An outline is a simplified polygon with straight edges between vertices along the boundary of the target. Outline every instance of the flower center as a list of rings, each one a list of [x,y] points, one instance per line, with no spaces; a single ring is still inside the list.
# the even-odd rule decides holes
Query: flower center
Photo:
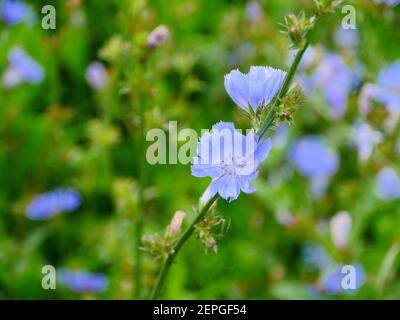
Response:
[[[229,157],[224,159],[223,164],[223,169],[225,172],[225,173],[233,175],[237,175],[237,170],[245,167],[246,166],[246,162],[244,157],[240,156],[235,156],[237,157]]]

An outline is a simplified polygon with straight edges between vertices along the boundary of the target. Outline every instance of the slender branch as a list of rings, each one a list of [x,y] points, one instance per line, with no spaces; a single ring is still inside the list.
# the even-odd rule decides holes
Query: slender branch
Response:
[[[188,227],[174,247],[171,254],[169,254],[163,265],[161,270],[155,287],[152,293],[151,298],[153,300],[158,299],[164,284],[166,277],[175,258],[182,247],[192,234],[194,230],[194,226],[205,216],[210,208],[219,197],[220,196],[216,195],[210,199],[199,212],[189,227]]]
[[[257,134],[261,139],[272,125],[276,115],[276,110],[281,100],[286,94],[289,89],[290,85],[297,70],[299,64],[303,56],[309,45],[312,34],[316,26],[322,18],[322,15],[317,16],[312,29],[308,33],[303,47],[298,51],[290,68],[286,76],[283,84],[278,94],[274,99],[272,104],[270,108],[271,109],[267,117],[257,132]]]
[[[134,255],[135,259],[134,274],[134,296],[137,300],[141,298],[141,290],[142,284],[141,280],[142,268],[142,257],[141,242],[145,207],[144,190],[146,186],[147,172],[147,168],[144,155],[145,153],[145,125],[146,127],[144,110],[145,108],[144,103],[145,99],[141,99],[139,92],[139,96],[137,100],[139,112],[139,117],[141,122],[138,135],[139,139],[140,149],[140,154],[142,155],[139,160],[139,174],[138,181],[139,179],[138,211],[136,215],[136,221],[134,233],[135,235],[135,250]]]

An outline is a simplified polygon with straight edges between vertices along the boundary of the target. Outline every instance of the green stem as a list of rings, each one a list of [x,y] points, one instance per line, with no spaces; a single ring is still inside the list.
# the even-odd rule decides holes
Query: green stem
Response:
[[[164,284],[167,275],[175,258],[183,246],[193,233],[195,225],[204,217],[210,208],[219,197],[220,196],[216,195],[208,201],[200,211],[189,227],[188,227],[174,247],[171,254],[169,254],[163,265],[159,275],[157,281],[156,285],[152,293],[151,297],[152,301],[158,299]]]
[[[139,134],[138,133],[140,148],[139,146],[141,156],[139,160],[139,193],[138,197],[139,201],[138,206],[138,211],[136,215],[135,234],[135,250],[134,255],[135,259],[134,276],[134,289],[134,295],[136,299],[141,299],[141,291],[142,283],[141,279],[142,269],[142,257],[141,242],[143,226],[143,222],[145,207],[144,190],[146,186],[147,172],[147,167],[145,161],[145,117],[144,110],[146,106],[142,105],[144,100],[139,97],[137,100],[139,112],[140,123]]]
[[[386,282],[393,268],[397,258],[400,252],[400,243],[396,241],[390,248],[384,258],[377,276],[376,287],[380,295],[381,294],[382,294]]]
[[[290,68],[286,76],[283,84],[278,94],[274,99],[270,109],[271,109],[267,117],[257,132],[257,134],[261,139],[272,125],[276,115],[276,110],[282,98],[286,95],[295,74],[297,70],[299,64],[303,56],[309,45],[310,39],[314,30],[314,29],[319,22],[322,16],[318,16],[312,29],[308,33],[303,47],[298,51]]]

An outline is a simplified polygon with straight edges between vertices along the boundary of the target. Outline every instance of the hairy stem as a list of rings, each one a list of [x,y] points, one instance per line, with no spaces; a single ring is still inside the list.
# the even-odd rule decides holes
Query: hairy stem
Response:
[[[140,120],[141,122],[139,130],[140,153],[142,156],[139,160],[139,180],[138,211],[136,216],[135,233],[135,250],[134,255],[135,259],[134,276],[134,295],[136,299],[141,299],[141,289],[142,285],[141,281],[142,267],[142,258],[141,241],[144,215],[145,207],[144,190],[146,186],[147,172],[147,168],[144,155],[145,153],[145,116],[144,111],[145,107],[143,104],[145,99],[141,99],[140,96],[137,100]]]
[[[175,258],[179,252],[182,247],[190,237],[194,230],[195,225],[205,216],[210,208],[219,197],[220,196],[216,195],[208,201],[201,209],[191,224],[186,230],[180,238],[174,247],[171,254],[169,254],[163,265],[159,275],[157,281],[156,285],[152,293],[151,298],[153,300],[158,299],[164,284],[166,277]]]
[[[277,95],[274,99],[267,117],[257,132],[257,134],[261,139],[272,125],[276,115],[276,110],[282,98],[286,95],[292,81],[302,58],[309,45],[310,39],[315,28],[321,19],[323,15],[318,15],[311,30],[308,33],[306,37],[305,42],[302,48],[298,50],[293,62],[286,76],[283,84],[280,90]]]

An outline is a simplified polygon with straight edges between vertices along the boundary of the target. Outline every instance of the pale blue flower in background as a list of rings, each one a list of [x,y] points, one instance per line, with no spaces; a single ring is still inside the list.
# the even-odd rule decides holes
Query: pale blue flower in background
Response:
[[[108,284],[108,279],[104,274],[100,273],[92,273],[84,271],[77,271],[66,269],[61,269],[58,273],[58,278],[61,284],[67,287],[71,290],[75,292],[82,293],[89,293],[87,292],[96,293],[101,293],[107,288]]]
[[[257,0],[250,0],[247,4],[245,8],[246,17],[248,21],[253,22],[253,23],[256,22],[261,18],[262,14],[262,8],[260,4]]]
[[[350,53],[355,53],[356,48],[358,47],[359,41],[359,37],[358,30],[356,29],[345,29],[341,27],[336,30],[336,31],[334,35],[334,40],[336,45],[341,48],[346,50]]]
[[[319,61],[321,57],[323,52],[323,48],[320,46],[314,46],[310,45],[306,50],[304,53],[302,58],[299,63],[298,68],[298,72],[302,72],[315,66]],[[287,65],[289,66],[293,63],[294,59],[298,52],[298,50],[290,50],[288,53]]]
[[[383,134],[379,131],[373,129],[368,123],[364,122],[358,121],[353,126],[351,134],[352,134],[352,140],[355,144],[358,150],[358,157],[360,162],[365,162],[371,157],[374,147],[381,142],[383,138]]]
[[[18,47],[14,47],[9,51],[8,58],[9,64],[5,71],[3,75],[2,83],[5,88],[12,88],[24,82],[32,84],[37,84],[41,82],[44,78],[44,72],[43,67],[30,57],[25,51]]]
[[[393,168],[385,167],[378,173],[377,178],[375,189],[375,193],[377,197],[383,200],[388,201],[400,198],[400,179],[396,172]]]
[[[365,272],[363,267],[359,264],[352,264],[355,269],[355,288],[349,288],[347,289],[342,286],[342,282],[345,276],[346,278],[346,273],[342,273],[342,267],[345,265],[340,265],[336,267],[330,272],[325,276],[323,283],[323,291],[331,295],[353,294],[357,292],[361,288],[365,281]]]
[[[68,213],[76,210],[80,205],[82,201],[81,195],[76,190],[69,188],[59,188],[53,190],[46,193],[40,194],[34,197],[26,209],[26,213],[27,217],[33,220],[42,220],[47,219],[57,214],[62,213]]]
[[[294,142],[289,151],[289,158],[299,172],[306,177],[311,177],[321,175],[325,175],[329,176],[334,174],[338,168],[338,157],[334,151],[327,146],[324,139],[318,135],[307,135],[300,138]]]
[[[274,148],[279,149],[281,149],[285,147],[289,140],[290,130],[290,129],[289,125],[285,123],[282,123],[278,125],[275,131],[275,133],[272,139],[273,139],[273,142]]]
[[[310,244],[303,247],[302,252],[302,259],[306,267],[310,270],[318,270],[323,271],[327,269],[331,264],[331,262],[332,262],[330,257],[322,246],[314,244]]]
[[[217,193],[223,198],[230,201],[237,199],[241,191],[248,193],[252,193],[256,189],[250,184],[250,180],[256,179],[258,165],[266,159],[272,146],[271,139],[260,142],[258,136],[251,131],[245,136],[236,131],[233,123],[220,122],[212,127],[212,131],[204,134],[200,139],[197,149],[197,155],[191,168],[192,175],[196,177],[211,177],[212,181],[200,201],[205,202]]]
[[[248,41],[243,41],[238,44],[232,52],[228,54],[227,59],[229,66],[234,66],[244,64],[248,62],[246,61],[253,61],[257,53],[257,49],[253,42],[252,43]]]
[[[347,110],[348,98],[352,91],[358,88],[366,68],[360,63],[355,61],[351,67],[347,65],[340,55],[333,53],[325,53],[319,48],[310,48],[313,50],[307,50],[305,56],[304,65],[300,65],[300,73],[296,76],[296,80],[301,86],[305,95],[312,100],[317,92],[321,92],[326,102],[330,108],[330,113],[333,118],[341,118]],[[309,75],[307,71],[313,71]]]
[[[386,4],[390,6],[397,6],[395,5],[400,4],[400,0],[374,0],[375,3],[380,4]]]
[[[324,195],[327,188],[330,180],[329,176],[325,175],[316,175],[310,178],[309,179],[309,183],[310,191],[312,196],[317,199],[323,196]]]
[[[29,7],[23,2],[19,0],[3,0],[0,4],[0,17],[6,24],[10,25],[14,25],[24,21],[30,21],[32,18],[32,12],[30,7]]]
[[[305,96],[310,97],[312,97],[315,93],[315,85],[312,79],[313,78],[309,76],[304,73],[299,73],[296,77],[296,82],[300,85]]]
[[[94,61],[87,68],[85,76],[87,81],[92,88],[96,90],[100,90],[102,89],[107,85],[108,81],[108,74],[104,64],[98,61]]]
[[[349,213],[345,211],[340,211],[333,216],[330,220],[330,232],[332,241],[336,248],[341,249],[347,246],[352,225],[352,219]]]
[[[289,227],[293,226],[296,222],[296,218],[289,210],[285,209],[280,209],[275,212],[275,217],[278,223],[283,226],[285,227]]]
[[[379,74],[376,83],[376,87],[374,92],[374,96],[375,100],[384,105],[391,112],[395,112],[400,111],[400,76],[399,78],[400,70],[400,60],[398,60],[383,68]]]
[[[329,53],[324,56],[312,77],[312,81],[316,87],[320,89],[322,92],[328,105],[330,106],[331,114],[334,118],[341,118],[344,114],[347,108],[348,98],[353,86],[354,80],[354,75],[351,69],[345,63],[340,55]]]
[[[169,38],[170,36],[170,32],[167,26],[165,25],[159,25],[150,33],[147,39],[147,47],[151,49],[154,49],[159,47],[165,43]]]
[[[290,148],[288,153],[288,157],[290,161],[295,167],[299,173],[309,179],[311,192],[316,197],[320,197],[325,191],[330,176],[336,172],[339,166],[339,159],[336,153],[326,145],[325,141],[321,136],[315,135],[307,135],[295,141]]]
[[[249,105],[255,112],[262,105],[267,106],[279,91],[284,81],[286,74],[284,71],[270,67],[252,66],[248,74],[243,74],[238,70],[234,70],[225,76],[225,88],[228,94],[237,105],[245,111],[249,113]]]

